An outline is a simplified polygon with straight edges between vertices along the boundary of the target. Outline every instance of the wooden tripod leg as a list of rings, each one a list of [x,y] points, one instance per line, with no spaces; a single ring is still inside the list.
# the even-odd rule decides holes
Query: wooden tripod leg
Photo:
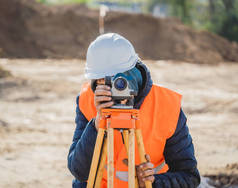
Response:
[[[129,136],[129,131],[127,130],[123,130],[123,136],[125,148],[126,148],[127,156],[130,156],[128,154],[128,150]],[[139,186],[137,177],[135,175],[135,188],[138,188]],[[135,166],[134,169],[135,171]]]
[[[146,158],[145,157],[146,152],[145,154],[145,152],[143,140],[142,133],[140,129],[136,129],[136,133],[135,131],[136,135],[137,143],[139,152],[140,158],[141,163],[147,162]],[[146,181],[145,184],[146,184],[146,188],[152,188],[152,183],[148,181]]]
[[[98,165],[101,149],[104,136],[105,129],[99,128],[96,142],[95,146],[92,160],[90,170],[88,181],[87,188],[92,188],[94,184],[95,180],[96,173]]]
[[[108,145],[107,143],[108,149],[108,155],[107,176],[108,180],[107,185],[108,188],[113,188],[114,186],[113,182],[114,178],[114,136],[113,132],[114,130],[113,128],[109,128],[107,129],[108,133]]]
[[[107,145],[108,139],[106,138],[108,137],[104,138],[104,140],[102,152],[100,160],[100,163],[98,168],[96,180],[95,184],[95,188],[100,188],[101,184],[102,176],[103,178],[103,173],[105,166],[106,162],[107,150]]]
[[[134,129],[130,129],[129,132],[129,141],[128,158],[128,182],[129,188],[134,188],[135,186],[135,131]]]
[[[129,131],[127,130],[123,130],[123,137],[124,143],[126,150],[128,156],[128,144],[129,140],[128,142],[129,136]]]

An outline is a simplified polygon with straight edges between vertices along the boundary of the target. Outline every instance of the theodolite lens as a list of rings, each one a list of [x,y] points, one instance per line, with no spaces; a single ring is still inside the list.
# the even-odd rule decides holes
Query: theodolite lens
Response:
[[[125,78],[120,77],[118,78],[114,81],[114,87],[118,90],[122,91],[122,90],[126,89],[127,85],[127,82]]]

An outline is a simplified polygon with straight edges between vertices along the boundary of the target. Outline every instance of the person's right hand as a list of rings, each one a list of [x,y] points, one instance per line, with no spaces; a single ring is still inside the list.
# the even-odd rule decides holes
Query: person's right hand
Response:
[[[98,131],[99,122],[101,117],[101,113],[100,113],[102,108],[104,108],[109,107],[113,105],[113,102],[111,96],[111,88],[109,86],[102,84],[98,85],[97,86],[94,93],[95,94],[94,101],[95,106],[97,111],[97,115],[95,121],[95,126]]]

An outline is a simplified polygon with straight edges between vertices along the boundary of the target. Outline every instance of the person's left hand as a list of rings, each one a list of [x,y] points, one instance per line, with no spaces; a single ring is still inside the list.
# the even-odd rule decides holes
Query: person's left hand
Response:
[[[150,160],[150,156],[147,154],[145,155],[147,162],[141,164],[136,166],[136,172],[138,180],[139,186],[140,188],[144,188],[145,186],[145,181],[151,181],[149,182],[153,183],[155,179],[154,175],[154,171],[153,169],[154,165],[152,164]]]

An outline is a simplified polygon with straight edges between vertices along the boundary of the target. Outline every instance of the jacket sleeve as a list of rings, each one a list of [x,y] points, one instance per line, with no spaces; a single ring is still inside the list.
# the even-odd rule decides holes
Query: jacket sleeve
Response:
[[[194,155],[194,147],[192,141],[191,135],[189,133],[188,127],[186,124],[187,120],[181,108],[176,130],[174,134],[171,138],[167,139],[165,147],[164,154],[165,160],[169,167],[169,169],[167,173],[155,175],[155,180],[152,187],[159,188],[193,188],[197,187],[200,183],[200,176],[197,167],[197,163],[196,159]]]
[[[70,148],[68,156],[68,167],[73,176],[77,179],[82,182],[87,181],[89,173],[92,158],[95,144],[96,143],[97,133],[96,129],[94,125],[94,119],[88,121],[85,117],[80,110],[78,105],[79,97],[79,95],[76,100],[77,105],[76,112],[76,117],[75,119],[76,127],[73,138],[73,142]]]

